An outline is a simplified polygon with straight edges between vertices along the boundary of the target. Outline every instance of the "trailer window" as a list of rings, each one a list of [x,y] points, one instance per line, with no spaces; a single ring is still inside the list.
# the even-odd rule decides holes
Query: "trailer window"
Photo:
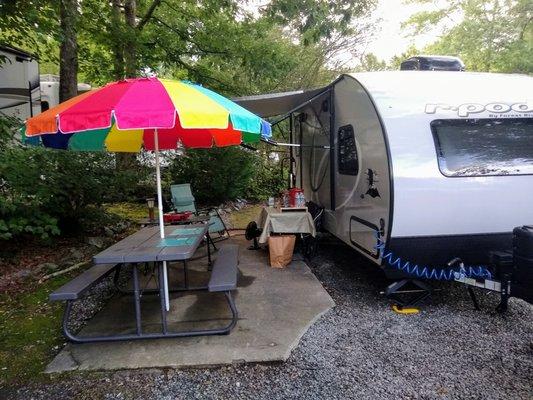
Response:
[[[338,169],[340,174],[351,175],[357,175],[359,167],[357,151],[354,134],[354,130],[352,125],[345,125],[347,126],[340,127],[338,131]]]
[[[434,120],[431,125],[436,145],[439,167],[444,175],[452,177],[475,176],[514,175],[533,174],[533,118],[514,118],[512,119],[481,119],[459,120]]]

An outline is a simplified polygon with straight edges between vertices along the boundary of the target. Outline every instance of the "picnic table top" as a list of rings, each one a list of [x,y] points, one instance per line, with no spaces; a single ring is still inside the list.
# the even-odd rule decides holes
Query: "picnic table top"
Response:
[[[159,226],[153,226],[142,228],[137,232],[116,243],[110,247],[94,256],[92,261],[96,264],[119,263],[133,263],[163,261],[175,261],[186,260],[192,257],[207,232],[208,225],[200,223],[181,226],[165,226],[165,239],[160,238]]]
[[[165,222],[165,225],[188,225],[198,223],[204,223],[210,221],[210,215],[191,215],[190,217],[184,220],[178,221],[174,221],[169,223]],[[138,223],[143,226],[159,225],[159,220],[156,218],[152,220],[148,218],[143,218],[139,220],[138,219]]]

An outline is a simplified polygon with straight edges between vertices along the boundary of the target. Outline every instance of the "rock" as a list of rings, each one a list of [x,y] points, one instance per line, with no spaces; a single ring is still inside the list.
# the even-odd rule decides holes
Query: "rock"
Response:
[[[34,272],[36,273],[41,272],[47,272],[47,273],[56,271],[59,269],[59,265],[58,265],[54,263],[43,263],[41,264],[40,264],[36,267]]]
[[[101,237],[87,237],[86,239],[86,243],[99,249],[104,247],[105,245],[105,239]]]
[[[75,248],[71,248],[69,251],[69,254],[62,258],[58,263],[60,268],[66,268],[83,260],[85,257],[84,253],[79,249]]]
[[[20,278],[25,278],[31,275],[32,275],[32,271],[31,271],[27,269],[23,269],[25,270],[21,270],[14,274],[15,277]]]
[[[116,234],[115,233],[112,229],[108,227],[104,227],[104,234],[108,237],[112,237]]]
[[[130,224],[126,222],[120,222],[111,227],[111,229],[112,231],[117,234],[123,233],[125,231],[129,228]]]
[[[70,259],[72,259],[74,261],[80,261],[85,258],[83,252],[78,249],[74,248],[71,248],[70,251]]]

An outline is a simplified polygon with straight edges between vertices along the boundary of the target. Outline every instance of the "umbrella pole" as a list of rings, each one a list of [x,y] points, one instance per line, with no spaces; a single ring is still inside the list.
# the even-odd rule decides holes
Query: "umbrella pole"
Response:
[[[158,198],[158,213],[159,219],[160,235],[161,239],[165,239],[164,224],[163,212],[162,191],[161,183],[160,162],[159,153],[158,134],[157,127],[154,133],[156,168],[157,194]],[[165,297],[165,303],[166,311],[169,311],[169,297],[168,280],[167,265],[166,261],[163,261],[163,281]]]

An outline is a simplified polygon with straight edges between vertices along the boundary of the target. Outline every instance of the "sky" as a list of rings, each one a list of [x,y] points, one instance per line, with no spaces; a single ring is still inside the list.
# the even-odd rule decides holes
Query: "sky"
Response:
[[[407,20],[413,14],[422,11],[430,9],[431,6],[416,4],[403,4],[403,0],[380,0],[377,8],[374,13],[374,17],[379,18],[378,31],[366,49],[366,53],[374,53],[379,59],[388,60],[394,56],[402,53],[413,43],[417,48],[421,48],[437,39],[437,36],[435,32],[423,35],[419,35],[415,38],[405,36],[401,31],[401,23]]]

